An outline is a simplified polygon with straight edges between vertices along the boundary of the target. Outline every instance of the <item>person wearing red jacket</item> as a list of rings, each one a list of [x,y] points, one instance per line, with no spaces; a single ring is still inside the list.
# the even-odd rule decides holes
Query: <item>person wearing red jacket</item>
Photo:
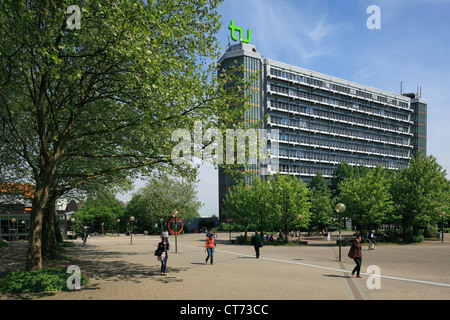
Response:
[[[352,277],[354,277],[356,271],[357,278],[363,278],[360,276],[360,272],[362,261],[362,247],[360,241],[361,243],[361,237],[360,235],[356,235],[356,239],[354,243],[352,245],[348,254],[350,258],[354,259],[356,265],[352,272]]]

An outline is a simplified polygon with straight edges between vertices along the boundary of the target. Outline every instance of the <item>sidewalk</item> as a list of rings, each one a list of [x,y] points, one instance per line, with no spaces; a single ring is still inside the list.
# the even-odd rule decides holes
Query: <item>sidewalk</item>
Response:
[[[79,266],[82,272],[88,272],[91,282],[79,290],[51,293],[38,299],[43,300],[240,300],[430,300],[450,300],[450,241],[442,243],[437,241],[411,245],[377,245],[373,251],[367,251],[367,244],[363,245],[362,279],[351,278],[350,273],[355,263],[347,257],[348,247],[342,247],[342,263],[338,262],[338,246],[326,241],[312,241],[306,246],[279,246],[265,245],[261,250],[261,258],[255,259],[253,246],[229,244],[228,233],[220,233],[218,244],[215,250],[214,265],[205,264],[204,234],[187,234],[178,237],[177,253],[175,253],[175,239],[171,235],[167,272],[167,276],[160,276],[160,265],[153,253],[159,240],[157,236],[133,236],[133,245],[130,244],[130,236],[89,238],[85,248],[78,239],[74,248],[66,248],[65,256],[73,258],[72,264]],[[6,248],[0,248],[0,272],[23,268],[26,245],[14,247],[14,255]],[[365,274],[369,265],[378,266],[382,278],[374,278],[372,274]],[[27,296],[2,294],[0,299],[23,299]],[[368,284],[373,287],[379,284],[379,289],[369,289]]]

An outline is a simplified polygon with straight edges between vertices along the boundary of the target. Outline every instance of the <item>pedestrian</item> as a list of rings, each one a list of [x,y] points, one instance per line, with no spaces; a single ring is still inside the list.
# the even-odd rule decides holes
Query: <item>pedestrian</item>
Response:
[[[350,258],[354,259],[356,265],[352,272],[352,277],[354,277],[356,271],[356,277],[358,278],[362,278],[360,275],[361,266],[362,262],[362,247],[360,241],[361,243],[361,236],[357,233],[355,242],[352,245],[348,254]]]
[[[373,249],[375,242],[375,232],[373,229],[368,235],[369,246],[368,250],[374,250],[374,247]]]
[[[158,257],[157,258],[161,263],[161,274],[162,276],[166,276],[166,271],[168,256],[168,251],[170,248],[170,246],[165,237],[162,237],[161,241],[158,245],[157,249],[155,253]]]
[[[217,236],[216,232],[213,233],[214,239],[214,245],[216,248],[217,244],[217,240],[218,236]]]
[[[261,237],[258,233],[258,231],[255,231],[255,235],[252,237],[251,241],[254,247],[256,255],[256,258],[259,258],[260,254],[260,248],[263,247],[263,241]]]
[[[82,238],[83,242],[83,246],[85,246],[87,240],[88,234],[86,230],[83,232]]]
[[[215,242],[214,237],[211,233],[210,236],[206,238],[205,249],[205,253],[209,254],[208,255],[205,261],[205,263],[207,263],[209,259],[210,258],[211,258],[211,262],[210,260],[211,265],[213,265],[214,253]]]

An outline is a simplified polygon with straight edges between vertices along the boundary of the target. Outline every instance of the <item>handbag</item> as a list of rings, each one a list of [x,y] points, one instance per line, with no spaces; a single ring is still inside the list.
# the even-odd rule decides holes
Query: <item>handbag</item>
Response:
[[[354,259],[356,256],[356,247],[355,247],[352,245],[349,251],[348,256],[349,258]]]
[[[163,261],[164,261],[166,256],[166,252],[162,252],[161,255],[160,254],[157,258],[157,260],[162,262]]]

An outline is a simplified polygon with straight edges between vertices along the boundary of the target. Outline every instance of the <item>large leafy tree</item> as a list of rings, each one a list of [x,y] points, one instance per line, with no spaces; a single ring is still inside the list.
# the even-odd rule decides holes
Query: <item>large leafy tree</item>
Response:
[[[365,176],[346,179],[339,184],[339,196],[338,201],[344,203],[346,207],[345,215],[350,218],[360,227],[361,232],[378,225],[393,211],[393,206],[392,197],[390,193],[390,181],[385,169],[381,166],[377,166],[374,170],[372,170]]]
[[[272,180],[270,186],[275,205],[275,219],[282,228],[285,235],[289,234],[289,230],[296,229],[300,226],[305,227],[309,226],[311,216],[310,209],[311,205],[310,198],[310,192],[302,180],[295,177],[276,174]]]
[[[248,228],[252,221],[254,217],[253,211],[254,203],[251,201],[255,199],[254,192],[251,186],[247,183],[245,179],[241,179],[239,183],[232,188],[226,195],[224,202],[224,215],[232,219],[236,223],[244,227],[244,236],[247,240],[247,234]]]
[[[448,208],[450,204],[450,184],[446,177],[446,172],[437,162],[435,157],[431,156],[427,157],[421,153],[411,159],[409,167],[397,173],[392,188],[392,192],[395,205],[395,211],[402,226],[403,234],[403,241],[412,242],[420,241],[422,237],[421,231],[431,225],[436,225],[441,219],[440,215],[443,211],[448,213]]]
[[[138,221],[138,227],[142,230],[153,231],[155,225],[159,226],[163,225],[167,226],[168,221],[172,218],[171,214],[175,209],[179,214],[179,218],[188,220],[199,216],[198,210],[201,208],[202,204],[198,199],[195,181],[191,179],[186,179],[176,178],[164,175],[150,177],[146,185],[135,193],[127,207],[127,216],[134,216]]]
[[[152,170],[156,167],[175,168],[169,157],[176,142],[170,139],[172,132],[180,127],[192,131],[194,121],[225,126],[242,113],[242,95],[239,89],[245,90],[245,86],[237,86],[238,90],[224,90],[224,83],[229,82],[233,73],[225,73],[217,78],[215,65],[204,63],[218,57],[218,42],[214,36],[221,26],[216,9],[220,1],[212,0],[161,0],[147,1],[127,0],[105,1],[95,0],[79,2],[79,28],[72,28],[73,12],[65,13],[73,2],[62,0],[5,0],[0,3],[0,39],[0,128],[1,157],[13,157],[12,170],[21,173],[20,177],[36,185],[31,213],[27,263],[27,270],[42,268],[42,232],[45,210],[51,190],[62,181],[73,189],[90,181],[124,171],[129,175]],[[191,174],[188,166],[176,166],[186,174]]]
[[[89,197],[84,205],[71,216],[75,219],[75,230],[77,235],[81,235],[85,227],[89,227],[89,232],[98,232],[110,230],[117,230],[117,218],[124,220],[123,218],[125,214],[125,206],[120,203],[112,194],[102,193],[94,197]]]
[[[312,178],[308,184],[308,187],[310,191],[311,205],[310,211],[311,213],[311,226],[317,226],[321,230],[330,224],[330,220],[332,219],[333,215],[333,202],[330,190],[323,176],[320,172],[317,172],[315,177]]]

